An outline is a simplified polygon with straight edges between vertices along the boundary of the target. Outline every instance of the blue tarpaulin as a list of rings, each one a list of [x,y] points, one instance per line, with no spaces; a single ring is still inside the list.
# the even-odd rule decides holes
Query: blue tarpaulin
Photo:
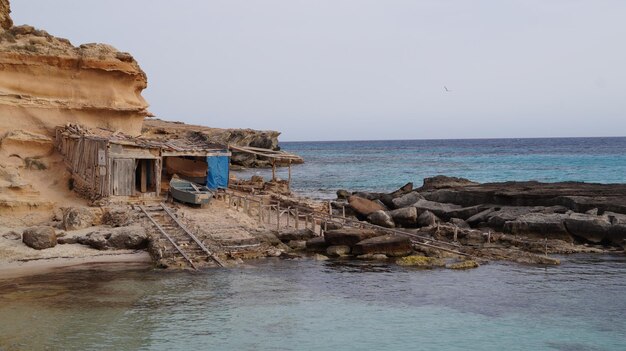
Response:
[[[229,170],[229,156],[208,156],[207,159],[208,168],[207,181],[207,187],[212,190],[222,188],[228,188]]]

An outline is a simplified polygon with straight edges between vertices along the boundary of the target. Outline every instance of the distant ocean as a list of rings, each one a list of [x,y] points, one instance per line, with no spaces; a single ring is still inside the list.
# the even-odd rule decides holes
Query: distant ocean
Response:
[[[423,178],[441,174],[466,178],[480,182],[492,182],[534,180],[546,182],[575,181],[606,183],[626,183],[626,137],[611,138],[563,138],[505,139],[429,140],[298,142],[280,143],[281,149],[303,156],[306,163],[293,167],[293,188],[299,193],[317,198],[332,198],[337,189],[391,191],[409,182],[414,182],[416,186],[421,185]],[[248,177],[254,174],[260,174],[268,178],[272,175],[268,170],[249,170],[236,173],[241,177]],[[287,169],[280,169],[279,178],[287,179]]]

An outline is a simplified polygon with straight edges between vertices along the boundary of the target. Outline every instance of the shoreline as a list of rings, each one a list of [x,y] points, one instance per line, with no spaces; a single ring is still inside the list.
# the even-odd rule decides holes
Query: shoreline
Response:
[[[10,261],[0,262],[0,280],[19,278],[46,273],[59,268],[65,268],[90,264],[109,263],[125,263],[146,264],[146,267],[154,265],[148,251],[139,251],[134,253],[106,254],[97,255],[86,257],[67,257],[45,258],[27,261]]]

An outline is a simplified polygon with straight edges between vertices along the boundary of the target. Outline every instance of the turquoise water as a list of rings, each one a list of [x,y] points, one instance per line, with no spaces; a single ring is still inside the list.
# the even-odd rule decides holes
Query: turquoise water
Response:
[[[51,350],[336,350],[622,350],[626,348],[626,297],[626,256],[597,256],[577,255],[566,257],[560,267],[542,267],[497,263],[466,271],[409,269],[393,265],[303,260],[286,261],[275,259],[256,261],[245,267],[196,273],[168,273],[141,267],[102,265],[60,270],[51,274],[0,282],[0,349]]]
[[[577,181],[607,183],[626,183],[626,138],[559,138],[555,139],[485,139],[463,140],[420,140],[280,143],[283,149],[303,156],[307,163],[293,167],[293,187],[300,193],[319,198],[332,198],[336,189],[392,191],[409,182],[421,185],[423,178],[441,174],[467,178],[480,182],[535,180],[548,182],[565,181]],[[257,173],[269,178],[272,173],[266,170],[252,170],[239,173],[243,178]],[[287,179],[287,170],[280,170],[279,177]]]

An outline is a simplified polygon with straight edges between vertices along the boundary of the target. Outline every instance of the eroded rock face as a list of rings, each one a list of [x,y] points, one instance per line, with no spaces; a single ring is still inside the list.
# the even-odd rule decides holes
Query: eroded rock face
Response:
[[[57,243],[57,239],[55,230],[51,227],[47,226],[41,226],[39,227],[33,227],[26,229],[23,233],[22,237],[22,241],[28,246],[35,249],[40,250],[54,247]]]
[[[140,135],[144,117],[149,115],[147,103],[140,94],[147,86],[147,77],[130,54],[121,52],[108,45],[100,44],[87,44],[75,47],[66,39],[54,37],[46,32],[27,25],[13,27],[9,15],[9,5],[7,0],[0,0],[0,20],[3,30],[0,34],[0,65],[2,72],[0,83],[0,134],[17,129],[48,135],[52,135],[55,127],[69,123],[76,123],[91,128],[104,128],[132,135]]]
[[[0,0],[0,30],[3,29],[7,29],[11,28],[13,24],[12,20],[10,16],[10,5],[8,0]]]

